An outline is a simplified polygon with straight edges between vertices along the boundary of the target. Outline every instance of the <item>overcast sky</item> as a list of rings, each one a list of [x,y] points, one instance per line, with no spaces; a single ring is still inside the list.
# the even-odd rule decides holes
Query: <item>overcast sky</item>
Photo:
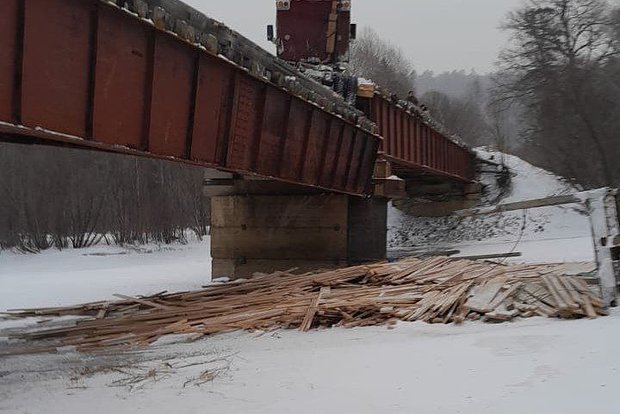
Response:
[[[484,73],[491,71],[500,49],[507,41],[507,35],[498,28],[506,14],[520,4],[522,0],[352,0],[354,20],[361,27],[370,26],[382,37],[400,46],[413,63],[418,73],[428,69],[438,72],[455,69],[475,70]],[[275,0],[183,0],[208,15],[221,21],[271,51],[274,50],[266,40],[266,24],[275,24]]]

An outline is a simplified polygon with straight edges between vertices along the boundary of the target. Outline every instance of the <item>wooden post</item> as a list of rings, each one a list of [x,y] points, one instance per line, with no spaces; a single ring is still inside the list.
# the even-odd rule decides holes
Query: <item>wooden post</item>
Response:
[[[614,266],[613,255],[614,243],[620,233],[620,227],[618,221],[618,214],[616,200],[617,190],[606,188],[592,191],[587,193],[586,207],[588,207],[598,272],[598,278],[600,283],[601,295],[607,306],[617,306],[618,298],[618,282]]]
[[[549,197],[542,199],[530,200],[484,208],[459,211],[454,214],[462,217],[475,216],[514,211],[524,209],[528,209],[573,204],[585,205],[588,211],[594,250],[597,267],[597,278],[599,282],[602,297],[606,306],[616,306],[618,301],[618,285],[620,281],[616,275],[616,271],[614,266],[615,252],[620,250],[620,227],[618,217],[618,205],[617,201],[618,189],[603,188],[564,196]]]

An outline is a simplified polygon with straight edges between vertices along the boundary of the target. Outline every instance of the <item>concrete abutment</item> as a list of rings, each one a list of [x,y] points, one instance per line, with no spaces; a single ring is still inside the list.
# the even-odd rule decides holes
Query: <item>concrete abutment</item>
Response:
[[[341,267],[386,259],[387,229],[387,199],[381,198],[368,199],[345,195],[329,194],[255,195],[230,195],[213,197],[211,204],[211,253],[213,260],[213,277],[247,278],[256,272],[267,273],[295,268],[300,272]]]

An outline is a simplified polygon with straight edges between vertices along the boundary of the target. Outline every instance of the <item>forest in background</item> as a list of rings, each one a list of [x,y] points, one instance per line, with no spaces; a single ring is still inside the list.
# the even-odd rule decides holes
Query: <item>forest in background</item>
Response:
[[[81,248],[103,243],[123,245],[134,244],[185,242],[188,228],[199,238],[207,234],[210,218],[209,200],[203,196],[204,169],[172,162],[97,152],[53,147],[9,144],[0,144],[0,249],[14,249],[21,252],[35,253],[46,249]]]
[[[352,49],[352,69],[355,74],[375,80],[392,92],[404,98],[409,90],[415,91],[421,103],[428,107],[432,116],[449,131],[457,135],[470,146],[492,145],[502,151],[514,154],[533,164],[562,176],[585,188],[620,187],[620,35],[620,2],[605,0],[530,0],[507,16],[501,27],[511,35],[511,45],[500,53],[496,73],[481,75],[473,72],[457,71],[435,74],[431,72],[415,73],[412,63],[405,58],[399,47],[383,40],[371,29],[364,29]],[[387,76],[393,79],[389,82],[381,82]]]

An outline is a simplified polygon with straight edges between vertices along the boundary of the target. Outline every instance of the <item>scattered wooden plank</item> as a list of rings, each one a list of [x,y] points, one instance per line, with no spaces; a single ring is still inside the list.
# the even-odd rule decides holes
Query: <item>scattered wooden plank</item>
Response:
[[[523,283],[519,282],[514,284],[504,291],[499,293],[497,297],[490,303],[489,307],[494,310],[502,304],[505,300],[513,295],[518,290],[523,287]]]
[[[509,253],[502,253],[490,254],[480,255],[460,256],[454,258],[469,260],[486,260],[502,258],[513,258],[522,256],[522,252],[511,252]]]
[[[173,309],[169,306],[161,305],[151,301],[143,299],[136,298],[119,294],[114,294],[113,296],[130,301],[130,302],[134,302],[154,308],[166,310],[168,310]]]
[[[483,313],[489,312],[494,309],[490,305],[503,286],[503,282],[491,282],[483,286],[479,286],[472,292],[472,296],[466,301],[465,307],[474,312]]]
[[[163,292],[145,297],[118,296],[120,301],[100,302],[61,308],[33,309],[9,313],[11,317],[43,316],[48,317],[70,315],[90,317],[68,326],[46,328],[42,326],[32,331],[17,332],[11,337],[29,340],[50,340],[58,342],[57,346],[74,346],[83,351],[92,352],[104,347],[119,348],[149,345],[164,335],[175,334],[207,335],[234,330],[256,330],[267,331],[282,328],[298,329],[305,332],[316,326],[326,327],[340,326],[349,328],[382,324],[392,326],[397,320],[436,323],[462,323],[467,320],[483,319],[490,322],[509,321],[516,317],[542,316],[572,318],[588,317],[593,318],[606,314],[603,302],[582,279],[562,276],[557,266],[541,265],[512,265],[441,257],[428,259],[410,258],[394,263],[379,263],[328,271],[294,274],[294,269],[270,274],[257,274],[252,279],[212,285],[198,291],[170,293]]]
[[[599,316],[598,315],[593,306],[589,298],[587,296],[583,298],[583,301],[586,314],[590,319],[595,319]]]
[[[318,304],[320,300],[320,293],[312,301],[305,315],[301,325],[299,329],[300,331],[305,332],[309,331],[312,325],[315,316],[318,310]]]

